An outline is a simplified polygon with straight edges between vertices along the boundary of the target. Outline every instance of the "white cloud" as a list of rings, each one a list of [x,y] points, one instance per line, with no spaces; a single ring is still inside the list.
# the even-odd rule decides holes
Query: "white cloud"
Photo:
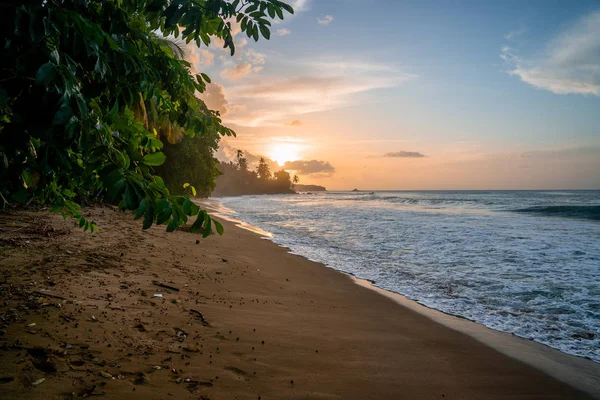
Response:
[[[521,29],[515,30],[508,33],[503,37],[507,40],[513,40],[519,37],[524,34],[526,30],[523,28]]]
[[[562,32],[553,40],[548,43],[546,51],[539,57],[521,57],[511,48],[507,46],[503,47],[500,57],[506,61],[509,66],[508,74],[517,76],[523,81],[538,88],[547,90],[557,94],[579,94],[600,96],[600,11],[596,11],[582,18],[571,28]]]
[[[330,15],[326,15],[323,17],[317,17],[317,21],[320,25],[325,26],[330,24],[334,19],[334,17]]]
[[[292,34],[290,30],[285,28],[280,28],[282,29],[277,29],[276,33],[277,33],[278,36],[283,36]]]
[[[305,11],[309,9],[308,4],[309,4],[309,0],[288,0],[287,3],[291,5],[297,15],[298,11],[299,12]]]
[[[241,79],[249,74],[252,70],[252,65],[247,63],[243,64],[240,64],[232,68],[222,70],[220,74],[222,77],[231,80],[237,80]]]
[[[258,52],[251,48],[250,48],[245,52],[245,56],[248,62],[252,64],[265,64],[266,60],[266,56],[265,55]]]

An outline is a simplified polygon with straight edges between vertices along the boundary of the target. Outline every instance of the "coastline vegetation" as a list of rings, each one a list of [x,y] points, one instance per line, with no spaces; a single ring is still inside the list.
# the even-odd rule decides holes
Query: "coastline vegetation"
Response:
[[[214,196],[232,196],[262,194],[290,194],[295,193],[294,187],[299,181],[298,175],[293,177],[288,172],[283,169],[272,173],[268,164],[265,158],[260,158],[255,170],[249,169],[248,161],[243,155],[243,151],[237,149],[237,162],[221,162],[218,166],[220,173],[216,180],[216,187],[212,194]]]
[[[278,0],[196,0],[131,0],[83,1],[66,0],[37,2],[9,2],[3,4],[0,28],[4,39],[0,60],[0,208],[41,204],[66,217],[75,217],[84,230],[97,230],[96,224],[81,215],[80,206],[92,202],[108,202],[135,213],[135,219],[143,219],[143,228],[165,224],[169,232],[186,223],[189,217],[197,217],[190,230],[209,235],[215,230],[222,234],[222,227],[189,199],[189,195],[197,195],[196,189],[189,184],[176,191],[176,183],[163,180],[161,174],[177,171],[185,177],[194,177],[190,159],[207,167],[209,181],[214,177],[216,164],[210,157],[203,157],[221,136],[234,136],[234,131],[222,125],[219,113],[208,109],[196,95],[205,91],[211,79],[203,73],[193,74],[188,63],[167,39],[174,38],[208,47],[212,37],[220,38],[233,56],[235,49],[232,32],[234,20],[250,39],[270,38],[270,20],[283,19],[285,12],[294,13],[290,6]],[[174,164],[164,164],[167,157],[178,160]],[[204,142],[207,146],[187,146]]]

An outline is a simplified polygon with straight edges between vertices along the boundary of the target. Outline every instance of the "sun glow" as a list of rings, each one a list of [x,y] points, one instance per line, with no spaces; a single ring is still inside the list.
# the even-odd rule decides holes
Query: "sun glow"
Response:
[[[282,167],[286,161],[294,161],[299,159],[299,152],[300,150],[299,145],[291,143],[276,143],[271,148],[269,157],[275,161]]]

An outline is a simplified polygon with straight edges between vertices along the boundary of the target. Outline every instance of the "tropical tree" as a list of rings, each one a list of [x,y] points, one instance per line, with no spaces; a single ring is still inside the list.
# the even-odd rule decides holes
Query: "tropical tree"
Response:
[[[114,203],[124,210],[135,210],[135,219],[143,217],[143,228],[147,229],[153,224],[166,224],[168,232],[174,230],[192,216],[197,217],[190,230],[212,233],[211,218],[187,197],[172,195],[154,169],[164,163],[163,141],[181,136],[234,135],[233,131],[223,126],[217,112],[212,111],[194,96],[205,89],[211,78],[203,74],[192,74],[188,63],[163,38],[174,37],[186,43],[193,41],[199,46],[209,46],[212,37],[220,38],[233,56],[235,49],[232,31],[235,23],[251,39],[270,38],[270,19],[283,19],[285,12],[294,12],[290,6],[278,0],[50,0],[46,1],[8,1],[1,4],[0,29],[3,39],[0,57],[0,207],[35,203],[51,206],[53,211],[76,218],[85,230],[95,230],[97,226],[80,215],[80,204],[93,199]],[[215,220],[215,229],[222,234],[222,228]]]
[[[264,180],[272,178],[271,177],[271,175],[270,168],[264,157],[261,157],[257,166],[256,171],[257,174],[259,178]]]
[[[187,188],[185,184],[193,185],[196,191],[196,196],[201,197],[208,197],[215,187],[215,180],[219,175],[218,164],[218,160],[214,157],[214,153],[218,147],[219,137],[216,133],[201,135],[197,135],[193,137],[187,136],[183,136],[180,142],[172,144],[168,142],[164,144],[163,151],[167,157],[165,163],[160,166],[155,168],[155,172],[164,179],[165,185],[168,189],[170,193],[181,195],[187,193]]]
[[[294,175],[294,177],[292,181],[294,185],[298,184],[300,181],[299,177],[297,176],[299,175]]]
[[[238,163],[238,167],[240,171],[247,171],[248,169],[248,162],[246,158],[242,156],[244,155],[244,154],[242,150],[238,149],[236,152],[236,155]]]

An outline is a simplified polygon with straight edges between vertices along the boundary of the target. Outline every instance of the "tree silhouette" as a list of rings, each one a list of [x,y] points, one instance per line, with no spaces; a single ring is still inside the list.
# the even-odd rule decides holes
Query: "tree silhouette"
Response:
[[[257,174],[259,178],[264,180],[269,179],[271,178],[271,174],[269,166],[266,161],[264,157],[259,158],[259,163],[256,169]]]
[[[240,171],[247,171],[248,169],[248,163],[246,158],[242,156],[244,155],[243,150],[238,149],[237,151],[236,149],[236,157],[238,161],[238,166]]]

